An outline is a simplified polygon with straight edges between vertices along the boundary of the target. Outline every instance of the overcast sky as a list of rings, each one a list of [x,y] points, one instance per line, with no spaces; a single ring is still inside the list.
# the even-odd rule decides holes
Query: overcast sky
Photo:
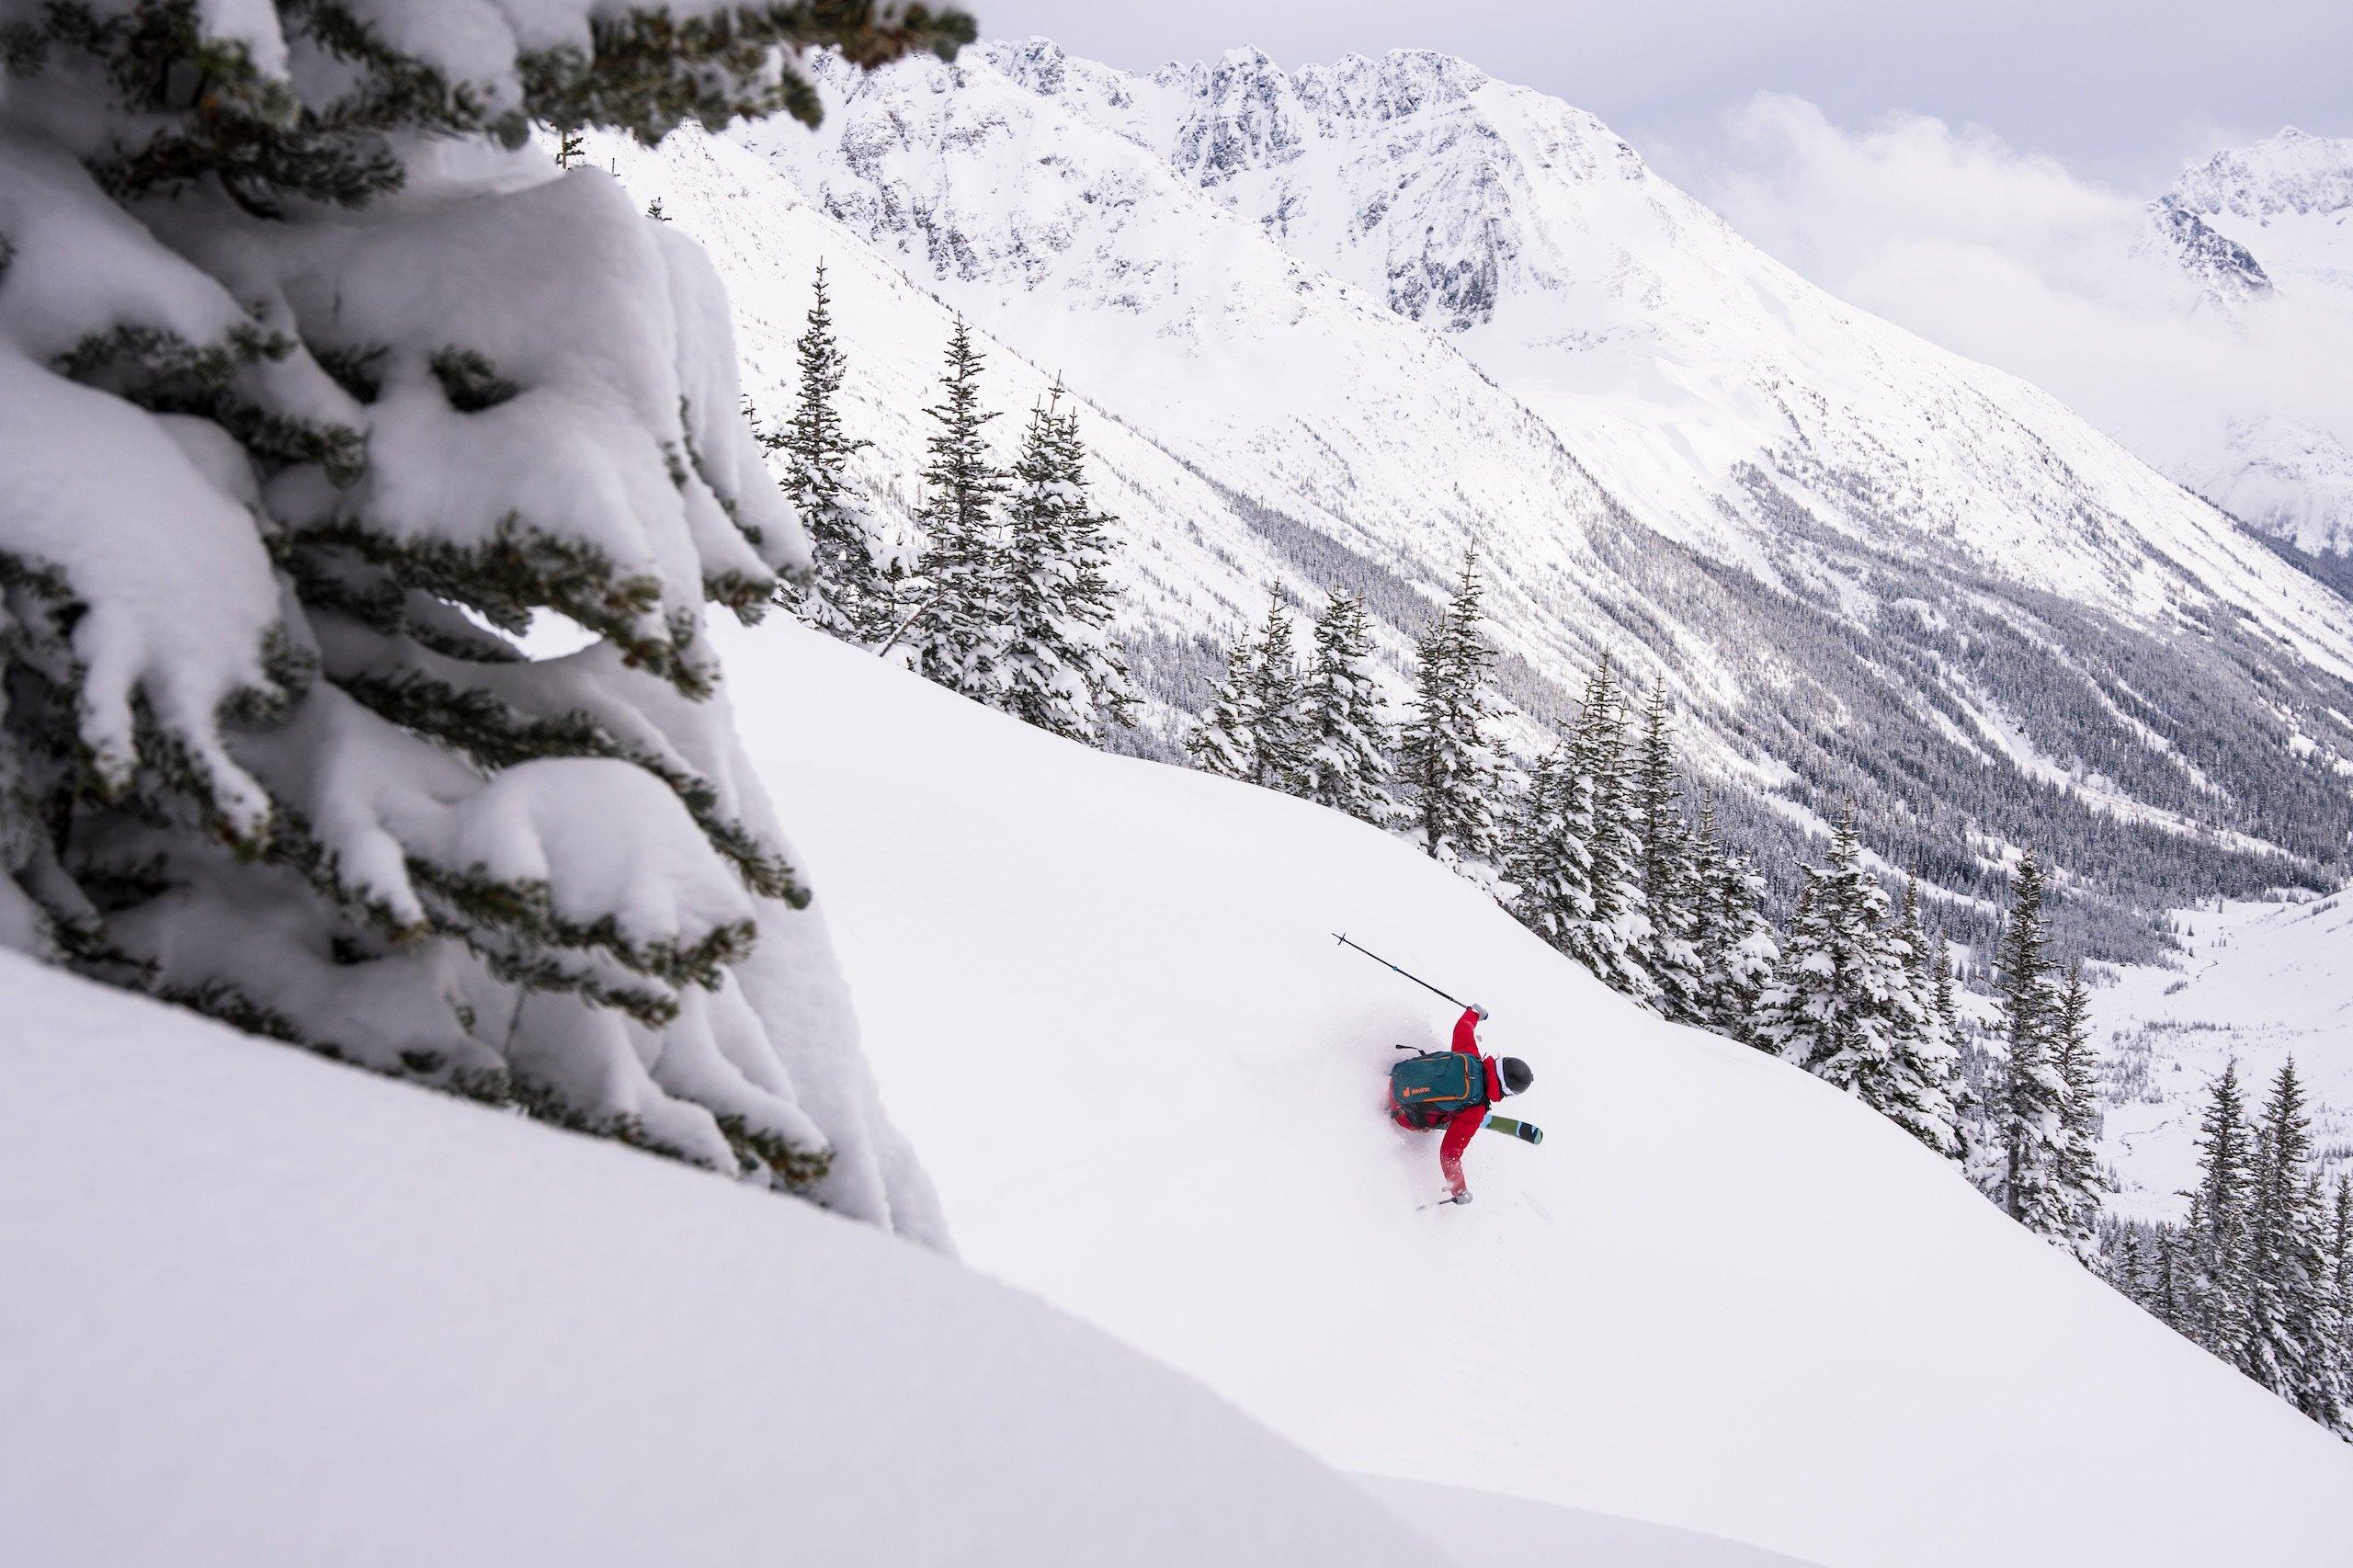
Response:
[[[1254,44],[1286,66],[1404,46],[1430,46],[1462,56],[1494,74],[1540,87],[1599,114],[1671,176],[1715,154],[1730,118],[1759,92],[1791,95],[1818,106],[1835,125],[1859,131],[1894,111],[1933,116],[1958,128],[1983,127],[2019,152],[2051,155],[2089,178],[2154,193],[2186,163],[2222,144],[2255,140],[2290,123],[2317,135],[2353,134],[2353,0],[966,0],[989,37],[1050,36],[1076,53],[1133,69]]]

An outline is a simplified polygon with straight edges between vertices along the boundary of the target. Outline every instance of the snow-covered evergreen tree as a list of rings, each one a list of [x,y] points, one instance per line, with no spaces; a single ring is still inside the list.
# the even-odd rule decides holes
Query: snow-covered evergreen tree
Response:
[[[1248,778],[1254,767],[1254,751],[1245,714],[1252,683],[1253,650],[1248,641],[1238,639],[1227,650],[1225,674],[1203,716],[1185,741],[1186,749],[1197,768],[1218,776],[1235,778]]]
[[[2100,1271],[2112,1287],[2137,1305],[2145,1305],[2148,1289],[2146,1258],[2140,1226],[2126,1223],[2116,1231],[2112,1242],[2103,1252]]]
[[[817,107],[790,51],[837,42],[866,62],[971,36],[962,17],[864,6],[715,6],[692,28],[647,9],[558,0],[530,8],[428,0],[395,6],[153,4],[12,7],[0,147],[0,940],[334,1057],[494,1100],[923,1232],[929,1202],[874,1105],[822,924],[732,731],[703,619],[708,602],[753,619],[811,560],[741,415],[726,298],[702,253],[591,165],[560,168],[528,145],[535,120],[576,139],[601,125],[658,139],[688,113],[709,123]],[[576,653],[534,660],[520,636],[536,616],[571,622],[588,637]]]
[[[1892,1052],[1890,1102],[1886,1113],[1928,1147],[1948,1158],[1959,1160],[1964,1153],[1954,1095],[1960,1077],[1958,1051],[1937,1008],[1933,971],[1921,923],[1918,882],[1909,878],[1899,911],[1886,937],[1893,974],[1888,1006]]]
[[[2310,1119],[2300,1078],[2291,1057],[2276,1074],[2257,1137],[2257,1153],[2246,1229],[2249,1341],[2246,1360],[2251,1375],[2319,1423],[2336,1427],[2345,1421],[2338,1360],[2328,1342],[2332,1324],[2325,1215],[2314,1170]]]
[[[1756,1049],[1802,1063],[1830,1033],[1824,1020],[1833,1013],[1836,966],[1832,951],[1833,932],[1817,868],[1801,867],[1801,889],[1779,942],[1779,956],[1762,990],[1747,1029],[1747,1039]]]
[[[2343,1401],[2353,1405],[2353,1176],[2338,1176],[2330,1210],[2328,1250],[2330,1320],[2330,1336],[2337,1359]]]
[[[1416,646],[1414,712],[1401,735],[1399,773],[1407,793],[1412,826],[1428,856],[1472,868],[1493,860],[1497,849],[1494,805],[1497,768],[1485,729],[1495,714],[1485,687],[1495,656],[1482,631],[1483,592],[1473,554],[1467,552],[1454,596]]]
[[[1065,456],[1064,483],[1074,499],[1067,519],[1069,585],[1062,598],[1064,618],[1063,631],[1073,663],[1087,687],[1095,718],[1094,742],[1100,744],[1105,728],[1132,726],[1140,699],[1124,651],[1113,628],[1120,591],[1110,570],[1116,549],[1111,529],[1119,519],[1096,506],[1086,470],[1086,449],[1079,432],[1076,407],[1063,410],[1062,449]]]
[[[2061,1234],[2088,1266],[2097,1256],[2097,1231],[2107,1182],[2098,1164],[2097,1148],[2101,1121],[2098,1099],[2097,1051],[2091,1038],[2088,1001],[2080,963],[2071,965],[2058,994],[2052,1031],[2052,1064],[2063,1092],[2057,1178],[2065,1221]]]
[[[1861,1099],[1935,1145],[1930,1112],[1908,1098],[1897,1063],[1899,1011],[1909,994],[1905,977],[1884,935],[1887,898],[1864,859],[1851,803],[1841,812],[1823,866],[1808,869],[1801,918],[1793,920],[1779,962],[1760,998],[1754,1028],[1755,1041]]]
[[[790,416],[779,430],[762,437],[765,445],[783,455],[786,490],[810,535],[816,569],[805,585],[787,585],[786,601],[800,619],[847,641],[870,645],[893,630],[899,612],[880,566],[869,518],[852,494],[847,472],[848,460],[870,443],[847,437],[839,416],[838,403],[847,358],[834,333],[825,267],[821,260],[814,272],[812,304],[795,346],[797,374],[795,399]]]
[[[1949,1094],[1954,1110],[1956,1136],[1960,1145],[1958,1158],[1966,1177],[1982,1190],[1990,1190],[1996,1180],[1992,1161],[1998,1156],[1997,1141],[1987,1134],[1987,1108],[1974,1086],[1967,1066],[1966,1027],[1959,1007],[1949,939],[1940,930],[1930,943],[1932,951],[1929,965],[1931,1007],[1940,1038],[1952,1052]]]
[[[1379,827],[1393,823],[1399,808],[1390,790],[1389,733],[1372,664],[1373,645],[1362,597],[1336,590],[1314,625],[1313,656],[1303,698],[1305,797]]]
[[[2198,1140],[2200,1173],[2188,1221],[2188,1278],[2185,1282],[2183,1312],[2188,1331],[2199,1343],[2241,1369],[2251,1372],[2253,1290],[2247,1266],[2249,1219],[2255,1181],[2256,1153],[2234,1059],[2212,1086]]]
[[[995,662],[1002,614],[999,551],[994,511],[1006,488],[1006,475],[992,464],[984,427],[997,414],[983,406],[979,386],[983,358],[972,343],[968,324],[958,317],[946,352],[939,403],[924,411],[938,426],[926,441],[925,499],[916,517],[925,540],[914,587],[913,620],[901,638],[914,652],[915,668],[927,679],[984,702],[997,699],[1000,677]]]
[[[1000,686],[997,701],[1006,710],[1044,730],[1090,744],[1099,744],[1107,722],[1124,722],[1136,699],[1124,660],[1109,635],[1112,593],[1108,573],[1107,518],[1095,511],[1088,497],[1074,411],[1063,408],[1059,385],[1032,414],[1012,476],[1001,562],[1004,623],[992,653]]]
[[[1248,778],[1253,783],[1291,794],[1304,794],[1307,783],[1307,752],[1300,676],[1290,612],[1279,590],[1270,595],[1268,612],[1253,650],[1242,706],[1243,723],[1250,743]]]
[[[2336,1177],[2336,1195],[2329,1205],[2327,1322],[2323,1337],[2336,1374],[2336,1403],[2353,1409],[2353,1174]]]
[[[1524,785],[1502,830],[1502,865],[1505,887],[1500,891],[1506,906],[1521,924],[1549,942],[1556,943],[1566,924],[1563,911],[1577,899],[1575,860],[1563,854],[1564,748],[1557,744],[1540,755],[1527,771]]]
[[[1758,999],[1779,955],[1779,945],[1766,911],[1766,883],[1745,857],[1730,851],[1719,836],[1712,793],[1703,790],[1699,824],[1692,841],[1697,881],[1694,941],[1699,960],[1700,1022],[1733,1039],[1748,1040]]]
[[[1642,950],[1643,963],[1657,989],[1655,1004],[1665,1017],[1678,1022],[1700,1022],[1700,961],[1693,934],[1699,892],[1680,804],[1681,787],[1675,761],[1664,683],[1652,685],[1633,763],[1631,811],[1640,848],[1640,877],[1650,928]]]
[[[2154,1255],[2146,1302],[2149,1311],[2168,1327],[2186,1335],[2191,1334],[2192,1323],[2184,1260],[2185,1243],[2181,1232],[2174,1226],[2161,1224],[2156,1228]]]
[[[2063,1237],[2069,1221],[2061,1176],[2065,1088],[2054,1065],[2056,1003],[2051,983],[2044,908],[2046,886],[2040,862],[2028,854],[2014,880],[2012,903],[2000,942],[1995,973],[2006,1049],[1997,1117],[2003,1159],[1995,1196],[2012,1218],[2045,1236]]]
[[[1640,841],[1631,812],[1634,794],[1629,771],[1626,741],[1627,718],[1610,656],[1605,652],[1588,681],[1563,772],[1566,819],[1584,847],[1585,881],[1584,913],[1571,921],[1559,945],[1615,990],[1648,1002],[1658,989],[1642,957],[1651,936],[1641,881]]]

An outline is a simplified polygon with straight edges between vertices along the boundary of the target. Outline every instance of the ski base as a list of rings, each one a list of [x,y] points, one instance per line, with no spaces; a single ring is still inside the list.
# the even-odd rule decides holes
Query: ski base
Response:
[[[1541,1144],[1544,1135],[1540,1128],[1511,1118],[1490,1114],[1483,1124],[1486,1128],[1518,1138],[1532,1144]]]

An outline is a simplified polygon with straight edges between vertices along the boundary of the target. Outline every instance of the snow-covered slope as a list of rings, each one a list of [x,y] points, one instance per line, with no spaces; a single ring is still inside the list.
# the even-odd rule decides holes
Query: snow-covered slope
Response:
[[[2142,1315],[2059,1253],[2018,1231],[1904,1135],[1798,1070],[1644,1015],[1529,937],[1468,884],[1361,824],[1245,786],[1059,744],[796,628],[726,638],[745,727],[764,779],[801,829],[894,1113],[918,1140],[969,1258],[1164,1358],[1339,1465],[1660,1521],[1842,1568],[2339,1563],[2353,1523],[2353,1458],[2318,1428]],[[1450,1020],[1443,1006],[1330,940],[1337,929],[1494,1009],[1488,1042],[1530,1059],[1539,1082],[1518,1108],[1550,1133],[1539,1148],[1490,1136],[1472,1148],[1472,1207],[1417,1210],[1438,1189],[1433,1148],[1381,1118],[1381,1082],[1394,1045],[1436,1042]]]
[[[2195,1180],[2198,1127],[2213,1079],[2234,1059],[2251,1103],[2259,1104],[2282,1062],[2293,1057],[2312,1104],[2314,1140],[2328,1183],[2353,1168],[2353,891],[2324,898],[2211,905],[2177,914],[2184,950],[2175,967],[2131,967],[2094,994],[2094,1017],[2107,1073],[2103,1154],[2122,1178],[2112,1206],[2120,1213],[2143,1220],[2180,1220]]]
[[[1366,1485],[1382,1503],[1445,1545],[1459,1568],[1529,1568],[1533,1564],[1590,1564],[1626,1568],[1806,1568],[1798,1560],[1691,1531],[1606,1517],[1508,1496],[1392,1477],[1366,1478]]]
[[[1921,859],[1963,892],[1991,891],[1989,861],[1955,847],[1995,841],[2090,845],[2125,819],[2170,881],[2214,877],[2221,846],[2273,843],[2314,860],[2343,855],[2345,792],[2294,738],[2353,756],[2353,636],[2338,600],[2037,391],[1840,305],[1753,249],[1579,111],[1427,53],[1286,74],[1256,55],[1133,78],[1033,42],[828,82],[828,122],[815,137],[741,133],[801,194],[764,197],[736,164],[683,151],[622,167],[642,196],[700,159],[730,186],[665,206],[699,238],[774,220],[801,251],[857,245],[1073,388],[1191,482],[1115,496],[1149,579],[1131,613],[1142,665],[1162,696],[1197,702],[1205,636],[1229,634],[1276,578],[1313,604],[1329,586],[1363,586],[1397,656],[1467,543],[1482,550],[1511,695],[1531,713],[1557,713],[1604,647],[1684,698],[1706,772],[1790,797],[1769,812],[1735,801],[1752,834],[1781,833],[1847,793],[1861,799],[1896,860]],[[930,373],[942,321],[904,311],[881,340],[848,334],[856,381],[887,357]],[[911,399],[876,437],[901,483],[916,462]],[[781,365],[777,324],[742,323],[753,357]]]
[[[355,1073],[0,952],[0,1561],[27,1567],[736,1563],[1197,1568],[1235,1562],[1439,1565],[1441,1554],[1362,1493],[1200,1389],[1067,1317],[872,1228],[625,1150]]]

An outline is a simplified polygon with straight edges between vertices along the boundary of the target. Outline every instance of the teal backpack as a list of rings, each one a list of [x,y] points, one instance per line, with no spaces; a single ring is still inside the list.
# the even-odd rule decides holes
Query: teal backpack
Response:
[[[1464,1052],[1443,1051],[1419,1054],[1394,1063],[1390,1072],[1392,1105],[1396,1109],[1435,1119],[1485,1106],[1488,1102],[1483,1059]]]

